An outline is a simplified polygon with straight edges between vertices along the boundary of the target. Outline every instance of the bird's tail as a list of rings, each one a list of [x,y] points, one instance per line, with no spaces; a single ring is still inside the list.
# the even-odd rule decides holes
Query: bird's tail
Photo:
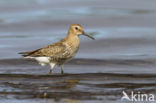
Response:
[[[21,52],[17,53],[20,54],[24,57],[30,56],[28,55],[32,52],[28,51],[25,51],[27,52]]]

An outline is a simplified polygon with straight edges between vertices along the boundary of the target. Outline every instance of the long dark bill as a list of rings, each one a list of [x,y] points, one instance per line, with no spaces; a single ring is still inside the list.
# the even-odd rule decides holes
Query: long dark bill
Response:
[[[96,39],[94,37],[90,35],[85,33],[84,31],[82,35],[84,35],[94,40]]]

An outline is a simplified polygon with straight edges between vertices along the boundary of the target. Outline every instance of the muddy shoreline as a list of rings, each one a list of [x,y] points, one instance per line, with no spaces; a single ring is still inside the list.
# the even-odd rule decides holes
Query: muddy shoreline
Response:
[[[23,100],[27,102],[32,99],[37,102],[38,100],[47,103],[51,101],[55,101],[64,102],[68,100],[71,102],[70,100],[77,101],[95,101],[101,103],[105,101],[110,102],[116,103],[116,101],[120,101],[122,95],[122,91],[126,91],[128,94],[132,91],[137,93],[140,89],[144,93],[151,93],[156,94],[156,85],[155,81],[156,79],[156,75],[152,70],[150,73],[146,73],[142,70],[142,72],[138,73],[137,72],[133,73],[125,70],[127,70],[125,67],[124,73],[120,72],[108,72],[106,68],[110,69],[110,67],[114,67],[118,70],[120,70],[116,67],[124,66],[129,67],[133,66],[138,67],[142,67],[156,64],[155,59],[136,59],[132,60],[132,59],[127,60],[117,59],[108,60],[90,59],[76,58],[66,64],[65,70],[65,74],[61,75],[57,66],[54,72],[51,76],[47,74],[48,68],[42,67],[34,60],[20,59],[10,59],[0,60],[0,71],[1,69],[0,78],[0,95],[1,93],[0,99],[9,101],[10,100],[18,101]],[[89,72],[98,67],[102,67],[93,72]],[[77,68],[80,72],[80,68],[84,71],[78,73],[77,72]],[[99,73],[98,70],[102,70]],[[69,71],[74,70],[71,72]],[[19,70],[22,69],[22,71]]]

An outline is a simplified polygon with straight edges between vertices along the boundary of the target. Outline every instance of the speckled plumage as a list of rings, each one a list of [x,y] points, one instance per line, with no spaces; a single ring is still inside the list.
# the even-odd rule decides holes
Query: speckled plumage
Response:
[[[53,44],[51,44],[47,46],[33,51],[29,51],[20,53],[21,54],[26,58],[30,58],[35,59],[39,62],[39,64],[43,65],[50,64],[51,67],[50,72],[50,74],[52,70],[55,65],[57,65],[61,66],[61,73],[63,73],[63,70],[62,65],[67,61],[74,57],[77,52],[79,48],[79,35],[83,34],[90,37],[90,38],[94,39],[93,37],[89,36],[90,35],[84,33],[83,28],[82,29],[81,25],[77,24],[72,24],[74,25],[71,25],[68,31],[68,35],[63,39],[58,42],[57,42]]]

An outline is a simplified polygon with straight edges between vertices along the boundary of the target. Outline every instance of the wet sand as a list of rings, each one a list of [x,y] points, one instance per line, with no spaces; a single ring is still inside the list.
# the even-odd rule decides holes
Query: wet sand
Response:
[[[49,67],[43,67],[39,66],[36,62],[32,60],[20,59],[10,59],[0,60],[0,94],[1,94],[0,98],[8,103],[13,100],[15,103],[21,101],[25,103],[30,102],[28,101],[33,101],[33,103],[49,103],[53,102],[56,103],[61,102],[70,103],[74,102],[75,103],[82,103],[80,102],[87,103],[94,102],[101,103],[105,102],[108,103],[112,103],[125,102],[121,101],[122,91],[126,91],[127,93],[140,91],[143,93],[151,93],[156,94],[156,82],[155,84],[156,76],[155,71],[156,59],[146,59],[148,60],[142,59],[138,60],[138,59],[131,60],[115,59],[109,60],[107,59],[103,60],[85,59],[79,58],[81,59],[74,59],[70,62],[65,65],[65,74],[61,76],[59,67],[55,67],[53,75],[47,75]],[[148,71],[146,70],[149,66]]]

